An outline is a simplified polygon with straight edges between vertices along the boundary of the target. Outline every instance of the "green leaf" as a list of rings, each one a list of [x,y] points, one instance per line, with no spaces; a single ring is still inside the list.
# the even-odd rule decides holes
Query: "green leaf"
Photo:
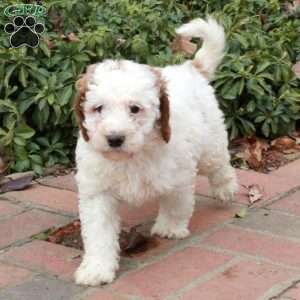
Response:
[[[62,90],[58,97],[59,98],[58,100],[61,106],[63,106],[67,104],[71,100],[72,92],[73,94],[73,89],[72,85],[70,85],[66,87],[62,89]]]
[[[35,130],[30,127],[24,123],[23,124],[17,127],[16,132],[16,136],[21,137],[19,138],[28,139],[35,135]]]
[[[256,74],[258,74],[264,71],[270,66],[273,64],[273,63],[269,61],[266,61],[258,65],[256,72]]]
[[[39,144],[45,147],[50,147],[50,145],[49,140],[45,137],[39,137],[36,139]]]
[[[13,140],[15,144],[19,145],[20,146],[24,146],[26,145],[26,141],[25,139],[21,137],[15,136]]]
[[[261,96],[263,96],[265,94],[264,90],[260,87],[256,79],[252,78],[247,81],[247,87],[249,92],[255,95],[256,93]]]
[[[17,104],[20,106],[18,106],[20,114],[24,114],[28,109],[35,101],[34,99],[30,98],[29,98],[25,100],[21,100],[20,103]]]
[[[52,74],[48,81],[49,88],[50,90],[54,90],[56,87],[57,82],[57,78],[55,74]]]
[[[235,38],[239,41],[244,48],[248,48],[249,44],[245,36],[246,35],[240,34],[235,34]]]
[[[43,53],[48,57],[52,56],[51,55],[51,52],[47,44],[48,43],[42,42],[41,42],[39,46]]]
[[[47,81],[47,77],[45,76],[49,76],[40,70],[40,69],[36,71],[28,70],[28,71],[31,77],[38,81],[43,87],[47,86],[48,82]]]
[[[73,77],[73,74],[70,72],[65,71],[58,74],[58,79],[60,82],[64,82],[70,79],[73,79],[74,75]]]
[[[17,65],[15,64],[11,65],[6,69],[6,75],[4,79],[4,83],[5,87],[8,87],[9,85],[9,81],[14,70],[16,69]]]
[[[50,105],[53,105],[55,102],[56,98],[54,94],[52,94],[48,96],[47,100]]]
[[[268,123],[268,120],[267,120],[263,123],[262,127],[262,131],[265,136],[265,137],[269,137],[270,133],[270,127]]]
[[[243,207],[240,211],[235,214],[235,217],[238,218],[244,218],[246,217],[248,213],[248,209],[245,207]]]
[[[233,123],[231,128],[231,132],[230,137],[231,140],[237,137],[239,132],[235,124],[236,123]]]
[[[33,154],[29,155],[29,156],[34,163],[37,164],[41,165],[43,164],[43,160],[42,159],[39,155]]]
[[[38,107],[41,112],[45,107],[47,104],[47,99],[45,98],[41,99],[40,100],[38,103]]]
[[[33,171],[37,174],[39,175],[43,175],[44,173],[44,169],[41,165],[37,164],[32,164]]]
[[[260,116],[256,117],[254,121],[255,123],[259,123],[265,120],[267,118],[264,116]]]
[[[20,172],[28,170],[30,167],[30,162],[27,158],[26,160],[19,160],[15,163],[14,168],[16,171]]]
[[[53,108],[55,113],[56,119],[55,124],[59,124],[60,123],[60,119],[62,115],[62,110],[60,106],[55,104],[54,103]]]
[[[19,69],[19,74],[18,78],[21,83],[23,87],[27,87],[27,81],[28,73],[24,66],[21,66],[20,71]]]
[[[251,100],[253,101],[251,101],[248,103],[246,108],[249,113],[255,112],[254,111],[256,107],[256,105],[255,101]]]

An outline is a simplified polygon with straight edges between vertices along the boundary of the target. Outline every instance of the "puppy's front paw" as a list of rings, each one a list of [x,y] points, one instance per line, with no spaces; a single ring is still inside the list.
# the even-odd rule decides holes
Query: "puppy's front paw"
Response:
[[[166,226],[159,223],[154,223],[156,224],[152,227],[151,234],[153,235],[157,235],[163,238],[176,239],[182,239],[188,236],[190,233],[187,227],[185,226],[178,226],[173,228],[170,226]]]
[[[74,278],[75,276],[75,281],[77,284],[84,285],[94,286],[102,284],[110,283],[114,280],[115,276],[115,271],[111,269],[105,268],[104,267],[96,263],[83,261],[75,273]]]

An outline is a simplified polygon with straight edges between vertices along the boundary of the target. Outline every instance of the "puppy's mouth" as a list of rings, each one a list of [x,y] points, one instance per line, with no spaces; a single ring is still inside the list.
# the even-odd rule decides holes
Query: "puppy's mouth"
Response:
[[[121,149],[113,149],[115,150],[111,150],[103,151],[102,153],[105,158],[110,160],[117,161],[121,161],[131,159],[133,157],[133,153],[130,153]]]

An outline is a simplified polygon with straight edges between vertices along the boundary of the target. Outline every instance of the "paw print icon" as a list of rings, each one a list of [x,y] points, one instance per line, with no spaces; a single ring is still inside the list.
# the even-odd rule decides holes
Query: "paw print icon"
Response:
[[[17,48],[23,46],[23,45],[28,46],[34,48],[38,46],[39,42],[40,35],[44,32],[45,28],[44,24],[37,22],[33,16],[28,16],[25,18],[21,16],[16,16],[11,23],[7,23],[4,28],[6,33],[10,34],[10,41],[11,47]]]

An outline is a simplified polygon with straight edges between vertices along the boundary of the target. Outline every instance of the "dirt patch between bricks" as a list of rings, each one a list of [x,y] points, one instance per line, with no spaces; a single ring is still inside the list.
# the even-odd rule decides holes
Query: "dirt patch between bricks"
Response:
[[[160,245],[160,240],[157,238],[150,235],[151,224],[142,224],[129,228],[123,227],[120,236],[120,241],[121,255],[124,256],[129,257],[141,254]],[[79,250],[83,250],[83,243],[81,235],[81,225],[80,220],[76,220],[64,226],[57,229],[51,229],[36,236],[33,238],[45,240],[52,243],[60,244],[67,247],[71,247]]]

